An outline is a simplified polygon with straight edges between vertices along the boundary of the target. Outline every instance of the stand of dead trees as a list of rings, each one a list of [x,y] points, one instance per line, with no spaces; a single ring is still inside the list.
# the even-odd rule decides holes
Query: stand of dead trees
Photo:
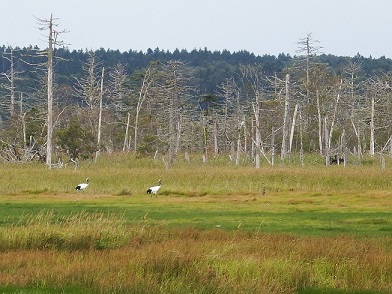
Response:
[[[191,154],[198,154],[205,163],[212,157],[225,157],[234,165],[252,165],[258,168],[264,165],[287,164],[298,154],[303,165],[307,154],[317,154],[325,159],[325,164],[349,164],[349,158],[359,162],[365,154],[384,157],[392,155],[391,96],[392,74],[388,72],[377,72],[370,78],[362,78],[362,64],[349,59],[339,72],[335,71],[327,64],[320,62],[317,56],[320,48],[310,34],[299,41],[298,59],[282,71],[267,76],[261,65],[240,65],[232,76],[226,78],[214,93],[206,93],[198,87],[194,68],[179,60],[153,61],[146,67],[128,74],[126,65],[119,63],[113,68],[107,67],[91,50],[87,52],[88,58],[80,65],[81,70],[77,76],[71,77],[72,87],[59,85],[56,81],[56,46],[62,44],[58,39],[57,25],[51,15],[50,20],[39,20],[42,30],[47,31],[48,49],[37,53],[32,47],[32,54],[42,63],[24,62],[31,68],[28,77],[36,75],[37,82],[30,80],[14,67],[21,57],[16,57],[14,48],[9,48],[3,56],[9,66],[1,75],[1,95],[3,108],[8,111],[3,112],[0,145],[0,159],[10,162],[23,162],[38,160],[46,163],[48,167],[63,166],[70,162],[77,166],[78,161],[83,159],[96,160],[101,152],[130,152],[162,159],[166,167],[170,168],[181,154],[189,161]],[[36,84],[36,89],[26,93],[18,90],[21,82]],[[38,72],[45,73],[44,84],[37,83],[43,75]]]

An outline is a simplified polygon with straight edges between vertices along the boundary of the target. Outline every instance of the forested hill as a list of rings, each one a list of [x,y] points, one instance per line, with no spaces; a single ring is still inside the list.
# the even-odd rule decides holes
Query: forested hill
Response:
[[[231,52],[227,50],[219,51],[211,51],[203,49],[189,51],[185,50],[176,50],[172,52],[161,50],[157,48],[153,50],[149,48],[146,52],[130,50],[126,52],[102,48],[93,52],[98,62],[107,68],[113,68],[120,63],[124,66],[128,75],[132,75],[135,71],[146,67],[152,61],[160,61],[179,60],[194,69],[195,82],[202,92],[214,93],[218,85],[227,78],[232,77],[240,65],[258,65],[262,67],[263,72],[267,77],[282,73],[300,57],[282,53],[277,56],[269,55],[258,56],[247,51]],[[316,57],[318,62],[328,64],[334,72],[339,73],[344,65],[350,60],[361,64],[361,77],[367,77],[378,71],[388,72],[392,70],[392,59],[382,57],[377,59],[370,57],[364,57],[358,54],[353,57],[346,57],[322,54]],[[83,64],[87,62],[89,50],[71,50],[61,48],[54,51],[57,57],[56,68],[57,81],[61,83],[71,83],[70,77],[80,77]],[[14,48],[15,66],[14,71],[24,73],[33,71],[31,64],[37,64],[45,60],[36,57],[39,53],[39,47]],[[0,61],[0,72],[4,73],[9,70],[10,64],[3,54],[7,52],[7,48],[4,44],[0,49],[2,57]]]

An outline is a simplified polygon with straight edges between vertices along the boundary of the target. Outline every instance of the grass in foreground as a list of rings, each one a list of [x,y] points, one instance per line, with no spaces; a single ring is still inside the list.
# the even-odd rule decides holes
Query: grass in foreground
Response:
[[[91,293],[290,293],[319,289],[331,289],[349,292],[388,293],[392,290],[392,276],[391,239],[361,239],[349,237],[325,237],[315,238],[251,233],[247,232],[227,232],[220,230],[201,231],[194,229],[171,229],[146,226],[132,229],[125,244],[120,248],[101,250],[13,250],[0,253],[0,285],[17,286],[43,290],[56,288],[65,292],[70,288]]]

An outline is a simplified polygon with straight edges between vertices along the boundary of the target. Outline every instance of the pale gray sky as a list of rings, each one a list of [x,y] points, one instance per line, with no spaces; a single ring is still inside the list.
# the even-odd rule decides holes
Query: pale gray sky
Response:
[[[235,51],[246,50],[257,55],[287,53],[295,55],[299,40],[310,33],[318,40],[323,52],[341,56],[353,56],[359,53],[364,56],[392,58],[392,0],[259,0],[94,0],[15,0],[9,1],[1,0],[1,45],[7,45],[23,47],[30,45],[37,45],[41,48],[46,48],[45,38],[41,36],[36,18],[49,19],[51,12],[58,20],[59,28],[70,31],[62,36],[62,40],[70,44],[69,49],[96,49],[103,48],[123,51],[134,50],[160,49],[172,51],[177,48],[191,50],[195,49],[224,50]]]

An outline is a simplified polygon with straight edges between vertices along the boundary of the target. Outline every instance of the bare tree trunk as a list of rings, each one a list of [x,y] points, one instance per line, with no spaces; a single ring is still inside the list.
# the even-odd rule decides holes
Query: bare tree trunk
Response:
[[[181,141],[182,125],[182,117],[180,116],[177,121],[176,124],[176,133],[175,150],[175,154],[178,154],[180,150],[181,145]]]
[[[25,119],[26,113],[23,113],[23,93],[20,93],[20,116],[22,125],[23,139],[23,144],[24,148],[28,148],[27,147],[26,123]]]
[[[355,134],[357,139],[357,145],[358,143],[357,147],[358,149],[357,153],[359,159],[360,158],[362,157],[362,148],[360,134],[359,130],[356,126],[352,118],[351,117],[351,121],[353,128]]]
[[[300,131],[299,129],[300,137],[300,161],[303,166],[304,164],[304,154],[303,143],[302,126],[302,117],[301,110],[299,110],[299,127]]]
[[[320,101],[319,92],[318,89],[316,93],[317,107],[318,117],[318,121],[319,143],[319,147],[320,155],[324,154],[323,153],[322,130],[322,123],[321,110]]]
[[[255,135],[254,128],[255,130],[253,118],[251,121],[251,155],[252,161],[255,161],[255,151],[256,153],[255,144],[253,142],[257,141],[255,139]]]
[[[256,102],[252,104],[253,108],[254,115],[255,119],[255,143],[256,147],[255,154],[255,165],[256,169],[259,169],[260,167],[260,151],[261,141],[260,126],[260,122],[259,118],[260,114],[260,105],[259,96],[257,92],[256,98]]]
[[[213,133],[214,139],[214,155],[217,156],[219,155],[219,151],[218,138],[218,119],[216,116],[214,123]]]
[[[290,90],[289,86],[290,80],[290,75],[286,73],[286,79],[285,86],[286,92],[285,97],[285,101],[283,127],[283,134],[281,150],[281,160],[284,161],[284,160],[287,156],[287,147],[289,131],[289,118],[290,98]]]
[[[128,149],[129,143],[129,132],[130,118],[130,114],[128,111],[127,117],[127,121],[125,133],[123,148],[123,152],[128,151],[129,151],[129,147]]]
[[[325,154],[326,166],[329,166],[330,164],[330,148],[328,136],[327,118],[326,116],[324,119],[324,125],[325,145]]]
[[[202,124],[203,124],[202,128],[203,134],[203,163],[206,163],[208,160],[208,133],[207,120],[205,116],[203,114],[202,120]]]
[[[5,86],[3,87],[10,91],[10,102],[9,109],[11,118],[15,113],[15,81],[14,60],[14,56],[13,54],[14,50],[11,46],[10,48],[9,47],[10,51],[9,53],[4,52],[3,54],[3,58],[4,58],[10,62],[10,67],[9,74],[5,73],[3,73],[3,74],[9,82],[9,86]],[[9,57],[7,56],[5,55],[9,55]]]
[[[343,81],[341,80],[338,93],[335,101],[335,105],[333,115],[332,121],[331,122],[331,126],[329,131],[328,144],[328,150],[330,150],[331,146],[331,142],[334,129],[338,107],[339,102],[341,93],[342,85]]]
[[[248,152],[248,144],[247,129],[246,124],[245,117],[244,115],[243,122],[243,135],[244,133],[243,140],[244,140],[243,145],[243,152],[246,156]]]
[[[373,95],[371,102],[371,112],[370,131],[370,147],[369,154],[372,156],[374,156],[375,152],[375,125],[374,121],[375,111],[375,99]]]
[[[235,165],[239,165],[240,161],[241,153],[241,131],[242,127],[244,124],[244,117],[243,120],[239,122],[238,127],[237,143],[237,147],[236,158]]]
[[[150,86],[151,85],[153,81],[152,76],[152,70],[151,65],[146,71],[143,79],[141,87],[139,91],[138,104],[137,102],[134,129],[134,152],[136,152],[138,147],[138,140],[139,122],[139,118],[143,103],[147,97]]]
[[[53,100],[53,88],[52,90],[53,84],[53,28],[52,15],[50,16],[49,27],[48,53],[47,70],[47,132],[46,165],[51,169],[52,161],[52,146],[53,124],[53,114],[52,110]]]
[[[241,153],[241,134],[240,134],[241,132],[239,128],[238,133],[237,143],[236,158],[235,165],[239,165],[240,161]]]
[[[389,156],[392,156],[392,136],[390,136],[389,141]]]
[[[346,134],[345,129],[343,129],[342,136],[342,147],[343,159],[344,167],[348,166],[347,165],[348,157],[346,143]]]
[[[275,129],[276,128],[272,127],[271,138],[271,165],[274,166],[275,158]]]
[[[95,157],[95,161],[97,161],[100,152],[101,136],[102,117],[103,97],[103,91],[104,73],[104,66],[102,69],[101,81],[100,90],[99,113],[98,122],[97,143],[97,148]]]
[[[289,152],[291,155],[292,150],[292,146],[294,134],[296,124],[296,120],[298,109],[298,104],[296,104],[295,107],[293,115],[292,123],[291,128],[290,138],[289,145]]]
[[[14,115],[15,111],[15,93],[14,76],[14,64],[13,60],[12,51],[11,52],[11,84],[10,86],[11,90],[10,97],[10,114],[11,116]]]

